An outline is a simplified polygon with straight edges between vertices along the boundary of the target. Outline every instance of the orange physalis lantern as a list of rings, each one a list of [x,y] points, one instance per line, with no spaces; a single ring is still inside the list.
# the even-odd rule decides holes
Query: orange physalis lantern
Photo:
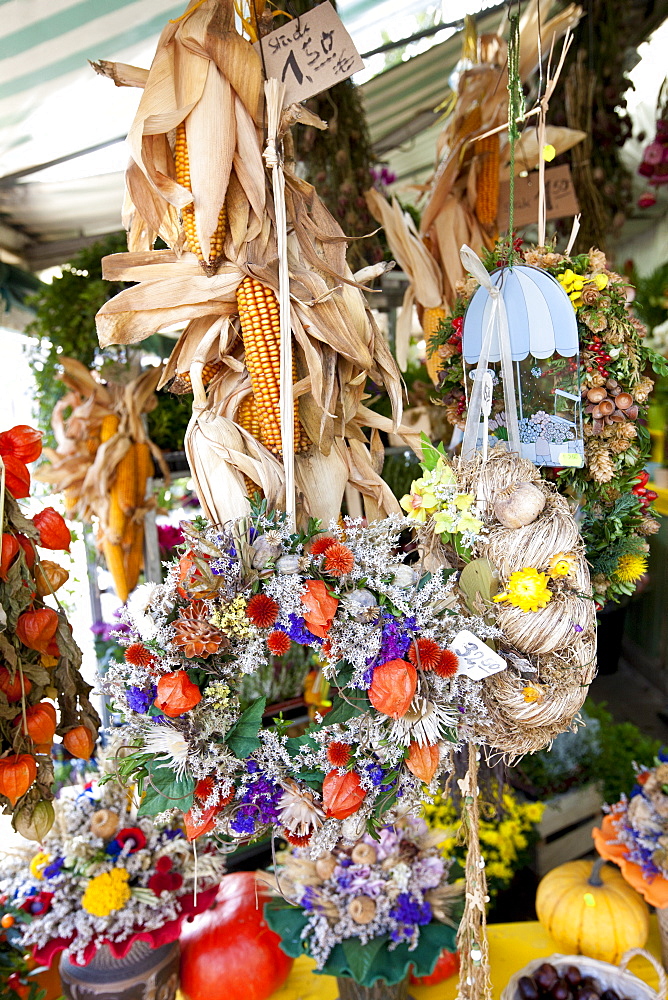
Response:
[[[24,463],[34,462],[42,453],[42,432],[27,425],[17,425],[9,430],[0,433],[0,454],[4,457],[11,455]]]
[[[41,653],[56,656],[59,652],[55,637],[58,628],[59,620],[57,613],[52,608],[44,608],[33,611],[28,611],[19,616],[16,627],[16,634],[24,645]]]
[[[50,560],[42,560],[35,569],[35,582],[38,596],[45,597],[59,589],[69,578],[69,572],[59,564]]]
[[[394,659],[378,666],[374,670],[372,682],[368,692],[369,699],[374,707],[379,711],[395,719],[401,718],[408,710],[416,690],[417,682],[417,672],[415,668],[410,662],[400,659]]]
[[[22,732],[27,735],[38,745],[50,744],[55,734],[57,723],[56,711],[53,705],[48,702],[42,702],[35,705],[27,707],[25,711],[25,721],[22,713],[14,719],[14,725],[20,725]]]
[[[189,678],[187,672],[183,670],[178,670],[162,676],[157,685],[157,696],[154,703],[164,714],[172,718],[178,717],[196,706],[200,701],[202,697],[200,690]]]
[[[301,596],[301,600],[307,610],[304,614],[304,620],[308,629],[315,635],[321,638],[325,638],[330,628],[339,603],[338,599],[331,596],[325,583],[320,580],[307,580],[306,585],[306,591]]]
[[[0,579],[6,582],[9,570],[20,550],[19,543],[13,534],[7,533],[2,533],[2,545],[0,557]]]
[[[73,756],[82,759],[88,759],[91,757],[95,743],[95,736],[87,726],[79,725],[67,732],[63,738],[63,745],[68,752]]]
[[[406,765],[409,771],[422,781],[428,784],[433,778],[440,760],[440,749],[438,744],[434,744],[430,745],[426,744],[422,746],[415,741],[410,744]]]
[[[34,516],[32,520],[39,533],[39,545],[54,550],[61,549],[69,551],[71,540],[71,534],[63,517],[53,507],[47,507]]]
[[[2,456],[5,468],[5,480],[6,488],[11,495],[16,499],[28,498],[30,491],[30,474],[24,462],[12,455]]]
[[[338,819],[344,819],[356,812],[367,794],[361,784],[359,776],[355,771],[340,773],[336,770],[332,770],[325,777],[322,790],[323,806],[326,815]]]
[[[36,553],[32,542],[28,537],[21,533],[19,533],[15,536],[24,553],[27,567],[31,570],[35,563]]]
[[[22,691],[21,678],[18,669],[13,678],[6,667],[0,665],[0,689],[5,695],[10,704],[20,700],[22,696]],[[32,687],[31,681],[26,677],[23,678],[23,689],[27,697]]]
[[[37,771],[35,758],[28,754],[13,754],[0,760],[0,793],[8,798],[13,808],[21,796],[28,790],[35,780]]]

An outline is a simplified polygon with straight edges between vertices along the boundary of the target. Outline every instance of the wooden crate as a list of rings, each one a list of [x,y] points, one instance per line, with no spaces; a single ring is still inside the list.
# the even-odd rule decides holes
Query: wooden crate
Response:
[[[603,802],[600,787],[595,783],[563,793],[546,801],[546,808],[538,828],[540,840],[536,848],[536,866],[539,877],[562,863],[579,858],[593,851],[592,828],[601,823]]]

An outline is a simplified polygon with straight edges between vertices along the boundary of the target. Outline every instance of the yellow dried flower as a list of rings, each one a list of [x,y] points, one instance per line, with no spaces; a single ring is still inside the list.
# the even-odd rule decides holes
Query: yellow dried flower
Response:
[[[530,704],[539,702],[543,700],[543,693],[539,688],[533,685],[528,685],[523,688],[522,693],[525,703]]]
[[[524,611],[536,611],[546,606],[551,599],[552,594],[548,587],[549,577],[532,567],[528,567],[511,574],[505,591],[498,594],[493,598],[494,602],[506,602]]]
[[[613,574],[618,581],[625,583],[634,583],[644,575],[647,569],[647,559],[645,556],[632,553],[628,553],[621,556],[618,561]]]
[[[241,596],[237,596],[232,601],[216,610],[209,622],[229,635],[233,635],[239,638],[247,638],[255,635],[255,628],[245,614],[247,601]]]
[[[42,869],[47,866],[51,860],[51,856],[47,853],[43,851],[39,851],[32,859],[29,865],[30,872],[33,877],[39,880],[43,879]]]
[[[110,872],[101,874],[91,879],[81,900],[82,907],[94,916],[105,917],[114,911],[122,909],[131,897],[131,891],[128,884],[129,878],[129,872],[122,868],[115,868]]]
[[[577,563],[575,553],[571,552],[557,552],[550,560],[548,567],[548,575],[551,577],[566,577],[575,571]]]

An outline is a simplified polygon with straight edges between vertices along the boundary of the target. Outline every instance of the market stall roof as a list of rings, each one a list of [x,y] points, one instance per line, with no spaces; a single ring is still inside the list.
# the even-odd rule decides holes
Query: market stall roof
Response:
[[[0,0],[0,247],[26,260],[35,269],[65,260],[81,244],[119,227],[123,190],[122,175],[127,155],[123,139],[139,99],[138,90],[116,87],[91,71],[87,59],[108,59],[148,66],[159,34],[166,21],[182,14],[185,0]],[[438,31],[430,27],[422,44],[433,47],[362,84],[373,141],[384,158],[399,146],[414,148],[415,136],[438,120],[434,110],[447,92],[447,79],[460,53],[455,23]],[[397,22],[396,0],[339,0],[338,9],[362,52],[381,48],[389,14]],[[410,18],[426,9],[426,0],[404,0],[400,17]],[[425,143],[417,169],[423,171],[432,165],[434,144],[431,138]],[[495,5],[497,0],[469,0],[464,8],[472,12]],[[380,51],[369,60],[367,75],[382,66],[385,56]],[[465,13],[461,0],[447,0],[454,20]],[[498,23],[499,15],[498,11],[483,18],[483,30]]]

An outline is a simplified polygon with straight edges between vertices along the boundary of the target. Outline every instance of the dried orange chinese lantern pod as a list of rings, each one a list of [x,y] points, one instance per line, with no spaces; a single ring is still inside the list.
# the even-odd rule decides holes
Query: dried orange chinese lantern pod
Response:
[[[379,711],[395,719],[399,719],[407,712],[415,693],[417,685],[417,672],[415,668],[410,662],[400,659],[395,659],[375,667],[371,685],[368,692],[369,699],[374,707]]]
[[[71,542],[71,534],[63,517],[53,507],[47,507],[33,517],[33,522],[39,533],[39,544],[45,548],[69,550]]]
[[[306,584],[306,590],[300,599],[307,609],[304,617],[307,627],[314,635],[325,638],[329,630],[338,605],[338,599],[331,596],[325,583],[320,580],[308,580]]]
[[[23,462],[12,455],[4,455],[2,459],[5,469],[5,482],[7,491],[16,499],[23,499],[28,497],[30,493],[30,474],[26,466]]]
[[[428,784],[433,779],[440,760],[440,749],[438,744],[429,745],[425,744],[421,745],[413,740],[410,745],[406,765],[409,771],[422,781]]]
[[[0,434],[0,454],[4,457],[11,455],[24,463],[31,463],[41,456],[42,448],[42,432],[27,425],[16,425],[16,426]]]
[[[58,628],[59,620],[57,613],[49,607],[25,612],[17,618],[16,633],[21,642],[29,648],[45,654],[57,656],[59,652],[55,637]]]
[[[362,788],[359,776],[355,771],[340,773],[336,770],[332,770],[325,777],[322,791],[323,807],[326,815],[338,819],[344,819],[356,812],[366,795],[366,791]]]
[[[180,670],[162,676],[158,682],[155,704],[165,715],[174,718],[183,714],[196,706],[202,698],[201,693],[197,685],[190,681],[186,671]]]
[[[27,698],[32,688],[32,682],[25,676],[22,683],[20,674],[18,670],[12,676],[7,668],[3,666],[0,669],[0,689],[5,695],[9,704],[19,701],[24,693]]]
[[[0,554],[0,579],[6,582],[8,572],[20,550],[20,545],[16,538],[10,533],[3,533]]]
[[[75,757],[82,759],[89,759],[93,751],[95,744],[95,737],[89,728],[80,724],[66,733],[62,741],[66,750]]]
[[[50,744],[54,737],[57,725],[56,709],[50,702],[41,702],[25,708],[25,719],[22,713],[15,718],[14,724],[20,726],[22,732],[29,737],[37,745]]]
[[[35,582],[38,596],[43,598],[59,589],[69,578],[69,573],[65,568],[50,560],[42,560],[35,569]]]
[[[37,772],[35,758],[28,754],[18,755],[14,754],[0,760],[0,793],[8,798],[13,807],[21,796],[29,789],[35,780]]]

